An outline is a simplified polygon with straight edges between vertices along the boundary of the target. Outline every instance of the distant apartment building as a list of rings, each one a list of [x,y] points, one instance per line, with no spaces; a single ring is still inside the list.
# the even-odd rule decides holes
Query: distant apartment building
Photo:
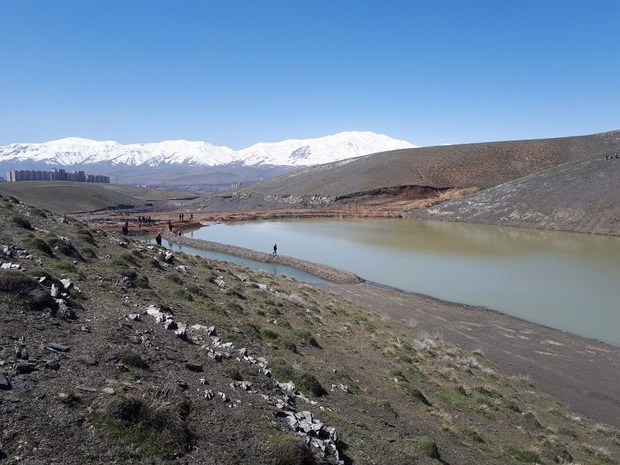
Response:
[[[7,173],[7,179],[9,182],[32,181],[63,181],[80,182],[103,183],[110,183],[110,179],[108,176],[88,174],[82,171],[67,172],[63,169],[56,168],[51,171],[29,170],[12,170]]]

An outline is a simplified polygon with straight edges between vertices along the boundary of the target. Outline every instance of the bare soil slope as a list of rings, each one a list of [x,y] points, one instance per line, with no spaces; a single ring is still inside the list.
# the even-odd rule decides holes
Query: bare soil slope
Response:
[[[604,158],[604,154],[620,150],[620,131],[593,135],[548,139],[484,143],[406,149],[370,155],[304,169],[277,177],[239,191],[239,195],[287,196],[328,196],[332,198],[384,187],[409,185],[428,186],[439,188],[488,187],[536,173],[571,161]]]
[[[482,191],[463,198],[449,201],[423,211],[415,212],[417,217],[452,221],[460,221],[557,230],[615,235],[620,235],[620,159],[608,159],[604,156],[589,160],[572,162]]]

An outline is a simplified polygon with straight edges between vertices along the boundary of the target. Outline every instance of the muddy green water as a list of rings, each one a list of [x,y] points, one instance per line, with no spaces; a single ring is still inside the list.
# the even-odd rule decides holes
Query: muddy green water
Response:
[[[227,225],[221,224],[205,227],[187,234],[191,237],[246,247],[267,252],[277,243],[279,253],[322,263],[349,270],[369,281],[454,302],[483,306],[533,322],[615,345],[620,347],[620,238],[480,225],[423,221],[408,219],[353,220],[349,219],[322,219],[248,222]]]

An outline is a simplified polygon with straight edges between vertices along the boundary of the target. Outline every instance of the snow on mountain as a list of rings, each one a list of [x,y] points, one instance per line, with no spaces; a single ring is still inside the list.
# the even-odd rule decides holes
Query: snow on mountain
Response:
[[[297,139],[274,143],[260,143],[237,152],[227,147],[219,147],[200,141],[171,140],[157,143],[147,143],[123,145],[113,141],[96,141],[88,139],[72,137],[43,143],[18,143],[0,147],[0,162],[41,162],[49,165],[69,167],[79,165],[102,163],[111,163],[115,165],[143,166],[178,165],[210,167],[238,162],[247,166],[307,166],[325,163],[383,151],[414,147],[410,142],[393,139],[387,136],[370,132],[345,132],[320,138],[303,140]]]
[[[79,138],[68,138],[59,140],[36,144],[12,144],[0,148],[0,161],[8,161],[17,162],[22,161],[43,162],[51,165],[68,166],[106,162],[110,162],[115,165],[124,164],[132,166],[158,166],[162,164],[180,164],[202,166],[213,166],[231,163],[238,159],[237,152],[227,147],[219,147],[200,141],[193,142],[181,140],[152,143],[122,145],[114,141],[97,141]]]
[[[368,131],[362,132],[350,131],[320,138],[300,140],[296,139],[273,143],[259,143],[239,151],[245,165],[308,166],[327,163],[369,154],[398,149],[416,147],[412,144],[403,140],[397,140],[384,135]]]

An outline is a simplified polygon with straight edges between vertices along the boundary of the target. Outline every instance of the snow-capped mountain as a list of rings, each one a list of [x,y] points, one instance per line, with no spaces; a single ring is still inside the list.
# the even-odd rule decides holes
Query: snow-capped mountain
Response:
[[[87,173],[110,176],[113,183],[132,185],[157,185],[192,190],[215,190],[229,188],[233,185],[246,185],[256,183],[298,168],[322,164],[368,154],[404,148],[413,147],[410,143],[371,132],[344,132],[336,135],[313,139],[294,140],[272,143],[260,143],[239,151],[201,141],[172,140],[156,143],[123,144],[113,141],[98,141],[80,138],[69,138],[42,143],[18,143],[0,147],[0,176],[11,170],[36,170],[47,171],[53,168],[62,168],[68,170],[82,170]]]
[[[113,141],[97,141],[80,138],[68,138],[42,143],[18,143],[0,147],[0,163],[10,163],[14,165],[21,163],[32,163],[66,167],[103,164],[150,167],[180,165],[202,167],[210,167],[236,164],[246,166],[277,166],[296,167],[316,165],[383,151],[413,147],[409,142],[393,139],[387,136],[368,132],[346,132],[320,138],[302,140],[298,139],[272,143],[259,143],[238,152],[228,147],[216,146],[200,141],[171,140],[157,143],[147,143],[123,145]]]
[[[412,144],[403,140],[397,140],[381,134],[366,131],[364,132],[345,132],[320,138],[300,140],[295,139],[274,143],[259,143],[239,151],[245,165],[251,165],[308,166],[327,163],[364,155],[398,149],[416,147]]]
[[[107,162],[113,165],[144,166],[154,167],[164,164],[207,166],[225,165],[237,161],[238,153],[227,147],[217,147],[205,142],[193,142],[181,140],[152,143],[122,145],[114,141],[97,141],[80,138],[67,138],[44,143],[16,144],[0,147],[0,162],[26,162],[45,163],[51,165],[69,167],[79,165],[86,165]]]

